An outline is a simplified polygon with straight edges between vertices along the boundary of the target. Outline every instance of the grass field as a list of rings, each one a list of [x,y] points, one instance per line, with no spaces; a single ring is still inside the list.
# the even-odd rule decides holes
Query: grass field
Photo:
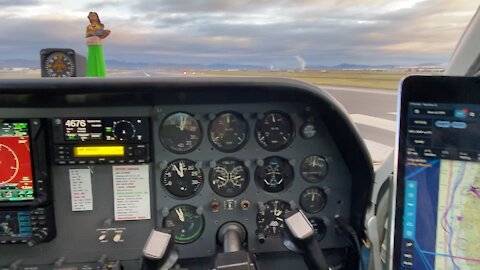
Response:
[[[204,75],[227,76],[252,76],[275,77],[279,77],[296,79],[323,86],[337,86],[363,88],[396,90],[398,87],[398,82],[410,73],[404,72],[374,71],[328,71],[324,72],[318,71],[287,72],[277,71],[279,72],[246,71],[206,71]]]
[[[40,72],[41,71],[0,71],[0,79],[28,79],[39,78],[41,77]]]

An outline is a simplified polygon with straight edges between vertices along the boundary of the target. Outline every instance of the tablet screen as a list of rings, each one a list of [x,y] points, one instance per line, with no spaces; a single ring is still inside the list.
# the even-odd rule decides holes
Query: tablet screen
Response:
[[[436,270],[458,269],[467,270],[480,269],[480,106],[468,104],[408,102],[405,124],[406,132],[402,132],[404,138],[401,149],[403,160],[397,181],[402,188],[403,211],[401,211],[401,237],[396,237],[396,254],[401,256],[396,262],[395,269]]]

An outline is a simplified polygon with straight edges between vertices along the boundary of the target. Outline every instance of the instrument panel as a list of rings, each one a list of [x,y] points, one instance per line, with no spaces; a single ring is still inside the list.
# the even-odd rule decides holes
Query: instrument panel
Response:
[[[362,231],[360,217],[367,200],[366,192],[353,192],[370,189],[371,163],[354,130],[326,95],[316,101],[305,91],[306,85],[277,84],[271,81],[234,87],[235,91],[228,89],[230,82],[187,84],[142,82],[126,83],[135,89],[151,89],[134,91],[122,89],[127,85],[112,81],[109,88],[78,80],[83,89],[52,93],[52,106],[37,107],[33,97],[37,95],[32,89],[32,104],[26,105],[24,98],[12,103],[12,93],[0,93],[0,146],[3,142],[2,135],[14,131],[24,143],[29,140],[22,128],[28,129],[30,123],[36,123],[44,143],[37,138],[31,142],[35,154],[23,158],[26,168],[32,166],[34,187],[41,187],[47,199],[37,204],[6,204],[0,200],[0,222],[13,231],[0,236],[24,236],[29,233],[28,217],[36,219],[41,210],[43,228],[36,231],[51,233],[29,244],[0,242],[0,266],[10,264],[21,258],[24,265],[51,264],[61,259],[71,263],[96,262],[102,254],[114,261],[121,260],[127,269],[133,269],[152,227],[164,227],[173,231],[175,245],[182,260],[198,258],[209,259],[222,248],[217,239],[218,230],[229,221],[241,224],[246,232],[245,249],[268,260],[269,254],[288,251],[282,243],[285,215],[300,208],[312,222],[321,248],[340,251],[351,245],[346,238],[335,231],[335,216],[341,216],[355,224],[358,231]],[[16,158],[8,158],[3,164],[16,168]],[[0,180],[0,193],[12,181]],[[39,167],[47,167],[46,173],[37,173]],[[285,89],[298,90],[291,97]],[[167,85],[177,90],[167,94]],[[248,91],[255,91],[257,95],[254,100]],[[23,183],[27,185],[29,175],[25,175]],[[39,162],[38,154],[44,155],[43,161]],[[0,147],[0,151],[8,151],[7,147]],[[69,86],[60,84],[55,86],[61,88]],[[35,176],[43,175],[39,182]]]
[[[334,234],[334,214],[349,216],[350,198],[344,195],[351,193],[351,177],[339,152],[333,145],[331,136],[321,119],[306,103],[258,103],[254,104],[229,104],[228,109],[220,104],[183,106],[180,112],[178,106],[155,106],[152,125],[156,159],[155,174],[158,175],[156,192],[157,202],[157,224],[165,224],[165,218],[171,228],[184,227],[183,220],[193,228],[189,233],[182,232],[178,246],[181,256],[192,257],[208,257],[215,251],[217,230],[230,220],[242,224],[248,232],[248,249],[255,252],[269,252],[286,250],[281,241],[281,234],[284,228],[283,216],[294,209],[303,209],[310,218],[316,218],[320,228],[319,234],[327,234],[322,241],[326,247],[334,248],[346,245],[344,238]],[[304,135],[300,127],[312,124],[315,136]],[[172,212],[177,215],[175,223],[172,218]],[[183,215],[174,210],[183,209]],[[185,242],[186,238],[196,239]]]

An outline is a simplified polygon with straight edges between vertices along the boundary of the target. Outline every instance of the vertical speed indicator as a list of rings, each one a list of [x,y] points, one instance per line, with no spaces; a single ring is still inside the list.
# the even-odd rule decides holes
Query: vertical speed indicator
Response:
[[[195,164],[193,161],[185,159],[180,159],[171,162],[167,166],[163,172],[162,171],[161,182],[166,191],[172,195],[178,198],[183,199],[189,198],[196,194],[199,190],[203,183],[203,174],[201,169],[196,168]]]

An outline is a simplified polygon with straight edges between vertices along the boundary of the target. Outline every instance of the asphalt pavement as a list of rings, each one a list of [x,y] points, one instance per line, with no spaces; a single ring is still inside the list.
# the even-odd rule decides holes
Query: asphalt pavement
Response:
[[[318,86],[326,91],[341,103],[349,113],[352,120],[357,127],[369,150],[375,164],[381,164],[394,148],[395,141],[396,121],[397,91],[387,90],[375,90],[369,89],[349,88],[324,86]]]

